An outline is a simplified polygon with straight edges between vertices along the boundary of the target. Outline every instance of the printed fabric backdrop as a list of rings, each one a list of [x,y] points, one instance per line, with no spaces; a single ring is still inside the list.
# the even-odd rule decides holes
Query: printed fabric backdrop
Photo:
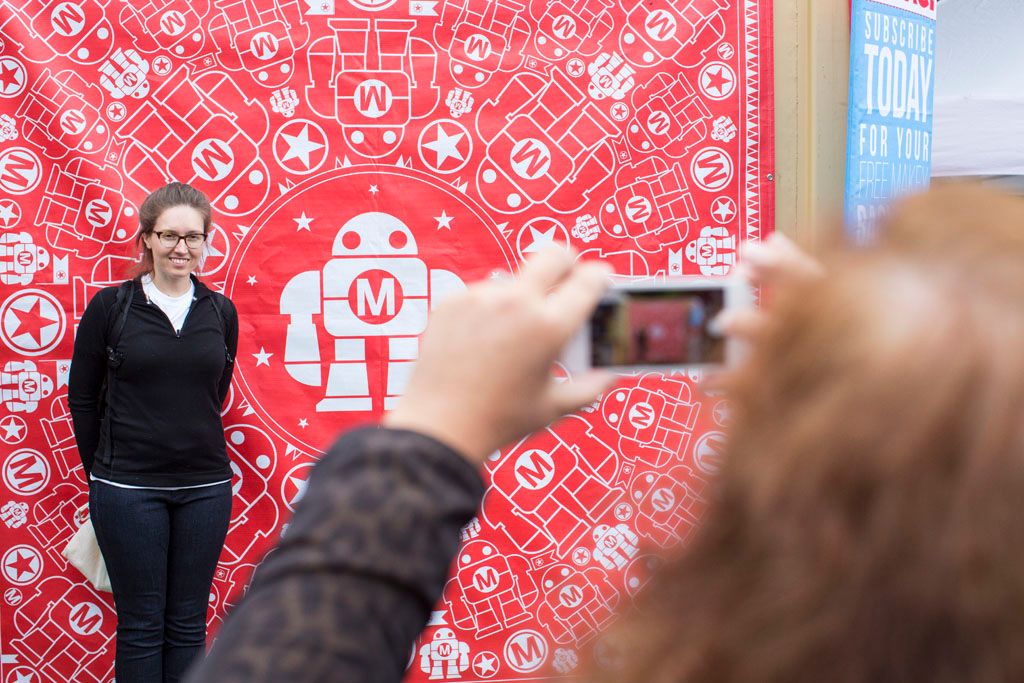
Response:
[[[234,299],[243,325],[235,377],[223,416],[234,475],[234,516],[210,597],[211,631],[239,598],[255,565],[285,527],[315,460],[341,429],[375,420],[400,395],[431,307],[467,282],[517,270],[523,259],[547,245],[574,245],[584,258],[608,261],[621,277],[724,276],[735,267],[744,241],[756,241],[773,228],[771,2],[760,0],[0,0],[0,520],[0,682],[112,680],[115,618],[110,595],[92,590],[61,556],[87,495],[65,401],[75,325],[93,293],[120,280],[133,258],[138,204],[149,190],[173,179],[194,183],[211,197],[217,214],[203,269],[205,280]],[[465,536],[442,600],[410,656],[410,680],[524,680],[573,671],[584,664],[594,634],[644,584],[656,561],[653,553],[698,524],[706,481],[715,472],[726,407],[720,399],[697,398],[692,377],[647,374],[630,379],[584,412],[491,457],[485,468],[493,485]]]

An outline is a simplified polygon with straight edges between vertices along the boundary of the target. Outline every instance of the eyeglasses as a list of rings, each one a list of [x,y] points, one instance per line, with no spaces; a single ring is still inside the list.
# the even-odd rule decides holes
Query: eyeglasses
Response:
[[[155,234],[163,247],[171,249],[175,248],[180,240],[184,240],[187,248],[198,248],[203,244],[207,236],[205,233],[192,233],[185,235],[180,235],[172,231],[156,231],[152,234]]]

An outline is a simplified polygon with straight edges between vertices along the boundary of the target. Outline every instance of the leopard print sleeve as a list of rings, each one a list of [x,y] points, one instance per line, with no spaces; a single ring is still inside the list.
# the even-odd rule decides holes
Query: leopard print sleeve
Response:
[[[191,672],[190,683],[353,681],[401,681],[413,644],[443,588],[449,565],[458,548],[460,528],[470,520],[483,493],[483,483],[471,464],[443,444],[414,432],[367,427],[344,435],[313,470],[303,499],[279,545],[257,569],[251,589],[225,622],[207,659]]]

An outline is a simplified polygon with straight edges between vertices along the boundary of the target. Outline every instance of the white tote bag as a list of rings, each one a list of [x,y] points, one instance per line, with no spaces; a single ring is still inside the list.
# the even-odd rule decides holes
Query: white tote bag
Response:
[[[62,553],[71,565],[78,569],[95,588],[101,591],[111,592],[111,587],[104,560],[98,545],[93,526],[89,517],[88,505],[84,505],[75,513],[76,520],[82,520],[79,527]]]

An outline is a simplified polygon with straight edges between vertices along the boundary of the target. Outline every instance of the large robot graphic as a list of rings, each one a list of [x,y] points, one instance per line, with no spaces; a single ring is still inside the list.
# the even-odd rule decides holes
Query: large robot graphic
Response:
[[[224,74],[215,71],[194,75],[182,66],[170,75],[118,128],[117,134],[132,141],[124,153],[123,163],[125,174],[145,192],[176,179],[188,183],[205,192],[217,209],[228,215],[243,215],[262,205],[269,192],[269,172],[257,149],[269,131],[269,122],[263,106],[246,95]],[[193,103],[189,109],[181,103]]]
[[[19,46],[21,54],[30,61],[48,65],[58,58],[66,59],[78,64],[91,65],[103,60],[110,52],[114,43],[113,26],[104,13],[104,4],[94,0],[77,0],[73,2],[62,0],[32,0],[22,1],[0,0],[0,36]]]
[[[708,123],[712,117],[710,110],[683,72],[673,75],[661,72],[633,91],[631,96],[635,112],[627,124],[625,139],[631,150],[644,154],[657,153],[680,159],[694,146],[706,138],[708,133]]]
[[[608,141],[617,133],[617,126],[560,69],[553,69],[549,78],[523,72],[511,79],[495,100],[490,100],[479,108],[476,127],[486,144],[486,158],[480,166],[477,176],[477,188],[482,198],[492,208],[503,213],[518,213],[542,202],[555,211],[566,213],[579,209],[586,203],[590,188],[598,184],[611,174],[616,161]]]
[[[534,48],[541,57],[552,62],[575,56],[592,56],[598,52],[615,27],[613,4],[608,0],[531,0],[531,11],[537,22],[537,29],[533,42]]]
[[[104,655],[113,643],[116,617],[109,599],[102,598],[86,582],[73,584],[67,577],[57,575],[47,578],[35,585],[33,594],[17,608],[14,617],[14,624],[20,637],[5,638],[5,650],[12,651],[28,662],[39,663],[38,674],[44,680],[65,680],[86,683],[99,683],[112,680],[113,670],[113,658],[104,659]],[[21,680],[39,680],[39,678],[27,678]]]
[[[668,166],[661,157],[648,157],[635,165],[623,166],[616,174],[614,195],[605,203],[600,215],[603,226],[607,232],[618,237],[628,237],[645,253],[658,253],[668,246],[684,242],[688,236],[690,223],[699,216],[684,173],[678,162]]]
[[[146,53],[168,50],[178,57],[187,59],[201,53],[206,41],[206,33],[202,23],[210,9],[210,0],[135,0],[125,3],[119,16],[120,24],[130,33],[134,47]]]
[[[701,483],[705,481],[684,465],[678,465],[665,472],[639,472],[630,484],[630,502],[636,506],[637,514],[635,524],[638,531],[647,538],[662,546],[687,536],[690,530],[696,526],[705,504],[704,500],[689,483],[696,482]]]
[[[101,166],[82,158],[73,158],[64,166],[53,166],[46,183],[46,192],[39,206],[35,219],[37,225],[44,226],[47,240],[53,248],[85,258],[95,258],[111,248],[127,245],[134,236],[137,229],[136,208],[127,201],[121,190],[121,178],[105,166]]]
[[[450,57],[450,71],[453,79],[459,86],[471,89],[485,85],[497,71],[511,71],[520,66],[524,58],[522,49],[530,35],[530,28],[523,15],[526,6],[514,0],[447,0],[441,18],[434,28],[434,39],[438,46],[448,50]]]
[[[564,644],[581,644],[595,636],[613,617],[619,599],[604,570],[593,566],[581,570],[566,564],[556,564],[546,570],[541,580],[541,588],[545,597],[539,604],[538,615],[556,642]]]
[[[418,335],[425,330],[429,310],[445,295],[465,287],[460,277],[449,271],[429,268],[420,256],[412,230],[394,216],[380,212],[367,212],[353,217],[342,226],[333,243],[332,258],[321,271],[305,271],[289,280],[281,295],[281,314],[290,316],[285,347],[285,368],[294,379],[310,386],[325,386],[325,396],[316,406],[317,412],[372,410],[366,348],[367,338],[387,337],[388,351],[385,409],[391,408],[404,390],[418,353]],[[321,316],[327,333],[334,338],[334,356],[324,383],[317,329],[312,316]]]
[[[440,92],[435,79],[437,55],[433,45],[410,35],[417,25],[414,21],[394,19],[330,19],[328,24],[334,34],[312,41],[308,51],[308,66],[311,83],[306,88],[306,99],[311,109],[320,116],[338,121],[342,126],[346,143],[361,156],[377,158],[390,154],[401,144],[408,122],[427,116],[437,104]]]
[[[210,24],[210,32],[215,45],[232,48],[219,53],[218,60],[222,66],[232,71],[243,71],[253,78],[258,85],[274,88],[286,83],[293,76],[295,52],[306,46],[310,36],[309,27],[303,16],[303,8],[298,0],[276,0],[272,2],[254,3],[248,0],[214,0],[214,5],[218,12]]]
[[[578,545],[590,545],[593,531],[622,497],[624,492],[614,484],[619,468],[618,454],[589,433],[582,418],[571,416],[561,423],[558,433],[549,428],[515,446],[493,464],[491,475],[492,485],[482,504],[483,515],[490,524],[504,531],[521,551],[532,554],[553,551],[557,557],[565,557]],[[573,438],[561,437],[563,430]]]
[[[692,67],[702,62],[707,51],[722,39],[725,34],[725,23],[722,15],[730,6],[729,0],[690,0],[683,2],[676,0],[634,0],[632,9],[627,10],[624,26],[619,35],[619,48],[628,60],[637,66],[646,67],[653,66],[665,60],[674,59],[683,67]]]
[[[50,69],[43,69],[15,114],[23,123],[23,130],[27,139],[41,148],[45,156],[54,160],[62,159],[72,150],[81,154],[102,154],[106,151],[110,138],[110,131],[99,110],[103,100],[102,93],[96,86],[90,85],[76,72],[68,70],[53,74]]]
[[[523,557],[517,555],[505,556],[491,542],[480,540],[473,540],[463,545],[456,560],[455,574],[446,587],[445,600],[451,611],[454,623],[462,629],[475,629],[477,637],[483,637],[514,626],[530,619],[529,606],[536,600],[537,592],[527,573],[528,565]]]
[[[629,461],[646,463],[649,467],[662,468],[671,461],[683,458],[696,425],[700,407],[699,403],[693,402],[689,385],[678,379],[649,373],[642,376],[634,386],[616,388],[604,395],[600,404],[600,410],[605,422],[619,434],[618,450]]]

